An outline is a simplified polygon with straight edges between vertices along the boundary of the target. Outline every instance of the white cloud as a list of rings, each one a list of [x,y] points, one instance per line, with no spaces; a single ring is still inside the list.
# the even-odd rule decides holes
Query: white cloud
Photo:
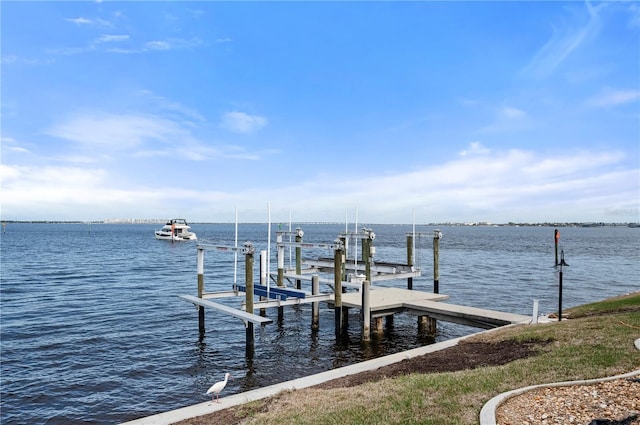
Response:
[[[119,42],[128,40],[131,37],[128,35],[122,35],[104,34],[95,41],[101,43]]]
[[[480,133],[503,133],[519,131],[529,128],[531,124],[530,119],[526,111],[512,106],[502,106],[496,110],[493,121],[479,130]]]
[[[514,119],[523,117],[527,114],[523,110],[513,107],[503,107],[501,111],[501,115],[506,118],[510,119]]]
[[[586,2],[586,10],[588,14],[586,21],[578,24],[572,23],[562,23],[552,28],[553,32],[552,36],[535,54],[528,64],[521,70],[521,74],[529,77],[542,78],[549,76],[576,50],[589,39],[596,36],[600,30],[601,25],[599,15],[599,10],[607,5],[601,4],[595,8]]]
[[[630,103],[636,102],[640,100],[640,90],[623,90],[605,89],[600,94],[589,99],[587,103],[591,106],[605,108],[614,107]]]
[[[63,158],[70,158],[68,162],[86,162],[90,158],[109,159],[110,155],[118,153],[134,157],[171,157],[197,161],[219,158],[230,158],[246,160],[259,160],[263,155],[274,153],[267,151],[248,152],[243,147],[216,144],[210,140],[202,140],[193,134],[199,127],[187,118],[203,118],[196,112],[165,100],[165,103],[160,102],[163,115],[145,114],[116,114],[101,112],[87,112],[78,114],[56,124],[45,130],[44,134],[60,139],[74,142],[83,150],[79,153],[66,152]]]
[[[98,219],[110,216],[162,217],[167,192],[179,195],[182,206],[193,212],[191,220],[209,220],[213,217],[231,217],[236,204],[243,220],[266,220],[266,204],[293,210],[295,220],[310,221],[341,220],[344,216],[344,209],[359,206],[363,223],[367,214],[372,222],[411,222],[411,209],[418,209],[417,220],[440,221],[554,221],[563,216],[568,221],[602,221],[616,213],[615,220],[637,221],[639,182],[640,170],[623,167],[624,154],[618,152],[596,151],[563,152],[562,158],[523,150],[488,150],[479,144],[472,144],[470,148],[484,154],[460,156],[443,164],[405,173],[382,176],[378,174],[351,176],[329,173],[286,186],[260,187],[260,179],[249,179],[243,191],[225,191],[219,187],[214,190],[188,190],[166,187],[152,189],[137,187],[135,181],[122,182],[120,187],[106,170],[74,167],[29,167],[1,166],[0,171],[3,183],[3,214],[27,219],[25,211],[40,214],[39,218]],[[54,214],[69,214],[63,218]]]
[[[145,44],[145,48],[149,50],[168,50],[172,47],[171,46],[167,41],[150,41],[146,43]]]
[[[123,115],[99,113],[79,115],[59,124],[55,125],[46,131],[48,135],[90,146],[98,146],[104,149],[116,150],[129,149],[141,145],[147,140],[167,142],[179,135],[185,135],[186,131],[173,122],[163,118],[150,115]]]
[[[79,18],[66,18],[65,20],[69,22],[73,23],[77,25],[87,25],[92,23],[93,22],[89,19],[81,17],[77,17]]]
[[[465,156],[478,155],[485,155],[491,153],[490,149],[489,149],[485,147],[479,142],[472,142],[469,144],[469,148],[464,150],[460,152],[460,156],[465,157]]]
[[[250,115],[243,112],[228,112],[223,115],[220,124],[221,127],[232,132],[246,134],[254,133],[269,123],[266,118],[258,115]]]

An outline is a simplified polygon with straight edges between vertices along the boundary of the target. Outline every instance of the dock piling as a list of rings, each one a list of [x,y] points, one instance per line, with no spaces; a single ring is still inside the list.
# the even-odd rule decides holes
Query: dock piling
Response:
[[[334,251],[334,284],[335,290],[334,299],[335,321],[335,331],[336,337],[340,337],[343,333],[343,328],[344,322],[342,304],[342,282],[343,278],[342,273],[343,265],[345,261],[344,256],[344,249],[340,240],[335,240],[336,245]]]
[[[202,299],[204,292],[204,248],[198,248],[197,253],[197,271],[198,297]],[[205,312],[203,306],[198,306],[198,314],[199,332],[201,337],[204,336],[205,330]]]
[[[407,265],[411,267],[413,267],[414,263],[413,242],[413,234],[407,234]],[[411,277],[407,278],[407,289],[412,290],[413,288],[413,279],[414,278]]]
[[[364,280],[362,283],[361,291],[362,297],[362,308],[361,312],[362,318],[362,341],[366,342],[370,341],[371,318],[370,295],[370,281]]]
[[[277,287],[284,287],[284,268],[285,246],[281,243],[283,242],[282,233],[278,231],[277,236],[277,263],[278,267],[277,274]],[[278,322],[281,323],[283,319],[284,315],[284,307],[278,307]]]
[[[301,274],[301,250],[300,246],[296,246],[295,251],[295,260],[296,274],[299,275]],[[303,230],[299,227],[297,227],[296,230],[295,243],[302,243],[302,238],[304,234]],[[296,289],[301,290],[301,280],[296,278]]]
[[[438,229],[434,230],[433,245],[433,251],[434,261],[433,265],[434,271],[434,293],[439,293],[439,241],[442,237],[442,232]]]
[[[254,262],[254,256],[255,248],[251,242],[245,242],[244,246],[245,262],[245,283],[246,287],[245,300],[245,311],[251,314],[254,314],[254,305],[253,301],[254,293],[253,272]],[[246,322],[246,349],[247,357],[251,358],[253,356],[255,344],[254,325],[252,322]]]

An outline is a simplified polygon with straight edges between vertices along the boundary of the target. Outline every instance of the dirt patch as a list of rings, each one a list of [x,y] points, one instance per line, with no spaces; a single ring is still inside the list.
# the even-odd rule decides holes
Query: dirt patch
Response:
[[[467,342],[463,341],[453,347],[420,356],[376,369],[336,379],[319,385],[315,388],[327,389],[356,386],[368,382],[374,382],[382,379],[417,373],[425,374],[429,373],[448,372],[478,368],[478,367],[502,365],[515,360],[525,358],[535,353],[534,347],[541,343],[523,343],[508,340],[495,343],[475,342]]]
[[[370,371],[363,372],[326,382],[314,387],[320,389],[330,389],[356,386],[368,382],[373,382],[387,378],[417,373],[423,374],[473,369],[480,367],[501,365],[537,354],[536,348],[547,344],[547,341],[521,342],[506,340],[497,342],[490,342],[462,341],[456,346],[402,361]],[[196,425],[219,424],[237,425],[241,423],[245,416],[238,408],[230,408],[207,415],[182,421],[177,424],[182,425]],[[265,408],[269,405],[267,400]]]

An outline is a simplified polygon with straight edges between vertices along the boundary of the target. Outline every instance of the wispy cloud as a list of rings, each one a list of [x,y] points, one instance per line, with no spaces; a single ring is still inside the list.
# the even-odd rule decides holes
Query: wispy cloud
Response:
[[[86,18],[80,17],[76,17],[78,18],[66,18],[65,20],[68,22],[75,23],[73,24],[80,25],[87,25],[92,23],[92,20]]]
[[[487,125],[478,130],[479,133],[505,133],[517,131],[521,131],[530,127],[531,124],[529,115],[525,110],[512,106],[506,105],[508,106],[501,106],[495,110],[493,121]]]
[[[197,112],[184,109],[180,104],[167,102],[162,109],[165,115],[142,113],[123,114],[100,112],[85,112],[77,114],[54,125],[44,131],[46,135],[75,143],[80,150],[78,154],[72,150],[64,156],[79,158],[78,163],[88,156],[82,152],[100,152],[102,160],[116,154],[132,157],[171,157],[194,161],[200,161],[210,159],[231,158],[245,160],[257,160],[270,153],[266,151],[248,152],[243,147],[226,145],[209,140],[204,140],[193,134],[193,130],[197,130],[199,126],[190,120],[185,120],[185,114],[191,117],[201,118]]]
[[[553,33],[551,37],[535,54],[529,63],[521,70],[521,74],[528,77],[539,78],[543,78],[550,75],[575,51],[585,42],[591,37],[596,36],[600,30],[601,24],[599,16],[599,10],[607,5],[605,3],[595,7],[586,2],[585,6],[587,14],[586,23],[581,24],[572,22],[559,24],[553,26]],[[584,15],[584,10],[579,14]],[[582,18],[572,18],[577,20]]]
[[[225,129],[232,132],[244,134],[250,134],[255,132],[267,125],[268,121],[265,117],[254,115],[250,115],[246,113],[234,111],[232,112],[225,113],[221,119],[220,126]]]
[[[106,20],[99,18],[91,19],[83,17],[78,17],[74,18],[65,18],[65,21],[78,25],[98,26],[101,27],[113,27],[112,23]]]
[[[607,108],[614,107],[630,103],[636,102],[640,100],[640,90],[636,90],[632,89],[628,90],[619,90],[609,88],[605,89],[599,94],[589,99],[586,103],[590,106],[602,108]]]
[[[121,42],[124,41],[129,40],[130,36],[128,35],[120,35],[104,34],[96,40],[96,42],[101,43]]]
[[[475,155],[484,155],[488,154],[492,151],[491,150],[485,147],[479,142],[475,141],[476,142],[471,142],[468,149],[463,150],[460,152],[460,156],[465,157]]]

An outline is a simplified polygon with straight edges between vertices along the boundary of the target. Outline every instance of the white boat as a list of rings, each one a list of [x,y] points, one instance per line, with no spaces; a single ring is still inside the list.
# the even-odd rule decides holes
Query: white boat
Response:
[[[155,230],[155,238],[161,240],[179,241],[196,240],[197,238],[195,233],[190,231],[190,227],[187,223],[185,219],[176,218],[170,220],[159,230]]]

